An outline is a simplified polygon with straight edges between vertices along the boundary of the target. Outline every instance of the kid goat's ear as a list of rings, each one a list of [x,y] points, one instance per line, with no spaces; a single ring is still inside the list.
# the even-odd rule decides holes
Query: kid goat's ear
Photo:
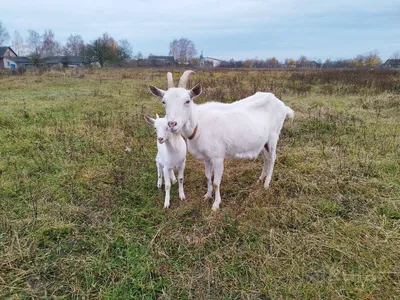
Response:
[[[192,99],[198,96],[202,93],[202,88],[200,84],[198,84],[194,86],[190,91],[190,96]]]
[[[155,120],[145,115],[144,116],[144,117],[147,123],[152,124],[153,125],[155,121]]]
[[[152,94],[158,97],[163,98],[163,97],[165,93],[165,91],[158,88],[154,86],[150,85],[149,84],[149,89]]]

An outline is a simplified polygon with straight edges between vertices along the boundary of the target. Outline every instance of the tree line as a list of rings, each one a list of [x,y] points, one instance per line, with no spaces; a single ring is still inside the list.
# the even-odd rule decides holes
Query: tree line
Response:
[[[34,30],[28,30],[28,36],[25,41],[18,31],[15,31],[10,45],[19,56],[29,56],[35,64],[45,57],[63,55],[84,57],[88,63],[99,63],[101,67],[108,63],[116,64],[133,59],[140,61],[144,59],[140,51],[134,56],[132,45],[125,39],[117,41],[106,33],[86,44],[80,34],[71,34],[64,45],[56,40],[54,32],[50,29],[45,31],[41,34]],[[382,61],[377,50],[368,53],[358,55],[354,58],[350,59],[335,59],[337,60],[326,59],[323,63],[321,60],[313,61],[302,55],[297,59],[287,58],[283,61],[279,61],[276,57],[271,57],[264,60],[259,58],[240,60],[220,61],[218,67],[235,68],[279,68],[283,67],[296,68],[360,68],[365,67],[369,68],[381,65]],[[174,57],[177,63],[182,65],[199,66],[213,66],[212,62],[205,60],[201,61],[197,55],[197,51],[194,42],[184,37],[171,41],[169,47],[169,55]],[[0,20],[0,46],[6,44],[11,38],[7,30]],[[400,51],[396,51],[390,58],[395,59],[400,59]]]
[[[279,68],[283,67],[290,68],[371,68],[381,66],[382,61],[377,50],[375,50],[367,53],[358,55],[354,58],[348,59],[338,59],[334,60],[330,59],[326,59],[324,62],[320,60],[311,60],[302,54],[298,59],[287,58],[283,61],[279,61],[276,57],[268,58],[264,60],[256,58],[254,59],[249,59],[241,61],[236,61],[232,60],[228,62],[221,62],[220,67],[234,67],[238,68],[242,67],[249,68]],[[392,54],[391,59],[400,59],[400,50]]]
[[[117,41],[107,33],[103,33],[103,35],[88,43],[85,43],[81,35],[77,34],[71,34],[64,45],[56,40],[54,32],[50,29],[45,31],[41,34],[35,30],[29,29],[28,36],[25,40],[18,31],[14,31],[14,35],[11,42],[12,49],[20,56],[29,56],[34,63],[38,63],[43,57],[58,56],[64,55],[67,56],[75,56],[84,57],[88,63],[93,63],[98,62],[102,68],[107,63],[113,63],[115,64],[132,59],[142,60],[143,56],[140,51],[134,56],[132,45],[125,39]],[[169,55],[172,55],[179,62],[186,65],[192,61],[197,53],[194,43],[185,38],[175,39],[170,43]],[[0,46],[6,44],[10,39],[10,35],[0,20]]]
[[[64,45],[56,40],[54,32],[50,29],[44,31],[41,35],[39,32],[30,29],[25,40],[18,31],[14,31],[13,37],[11,40],[11,48],[20,56],[29,56],[35,64],[45,57],[66,55],[64,56],[76,56],[85,57],[88,63],[97,62],[102,68],[105,63],[122,61],[133,58],[133,49],[130,43],[125,39],[117,41],[112,37],[106,33],[90,42],[85,43],[81,35],[77,34],[71,34]],[[4,45],[10,40],[10,36],[7,30],[0,20],[0,45]]]

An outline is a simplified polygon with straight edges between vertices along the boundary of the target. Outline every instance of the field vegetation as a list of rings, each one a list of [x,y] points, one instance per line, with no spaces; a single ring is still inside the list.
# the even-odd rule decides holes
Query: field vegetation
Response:
[[[195,100],[200,103],[211,100],[230,102],[250,95],[257,91],[272,91],[296,112],[294,121],[285,123],[278,146],[278,156],[270,188],[266,190],[257,182],[262,166],[262,157],[255,160],[227,160],[221,186],[222,202],[220,212],[211,212],[212,200],[202,201],[206,186],[203,163],[188,154],[185,181],[186,201],[179,201],[176,184],[171,188],[171,209],[163,210],[164,191],[156,188],[156,139],[154,131],[143,119],[143,115],[165,115],[160,101],[147,91],[148,83],[166,89],[166,70],[134,69],[82,70],[28,70],[24,73],[0,73],[0,298],[25,299],[29,298],[88,299],[104,298],[125,299],[278,299],[288,298],[309,299],[325,298],[348,299],[399,299],[400,290],[400,73],[388,71],[315,70],[295,71],[269,70],[199,70],[188,85],[203,84],[203,95]],[[175,82],[183,70],[174,70]]]

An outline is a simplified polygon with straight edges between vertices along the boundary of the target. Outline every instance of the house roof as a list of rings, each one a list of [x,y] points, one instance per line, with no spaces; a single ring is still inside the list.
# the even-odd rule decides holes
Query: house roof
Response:
[[[218,61],[222,62],[222,60],[210,57],[204,57],[204,60],[211,60]]]
[[[44,57],[41,61],[41,63],[50,64],[56,64],[60,63],[67,64],[79,64],[86,63],[86,59],[84,57],[74,56],[51,56],[49,57]]]
[[[4,54],[8,48],[9,47],[0,47],[0,58],[2,58]]]
[[[5,53],[7,50],[8,49],[10,49],[17,57],[18,55],[14,52],[16,51],[13,51],[11,47],[6,46],[2,46],[1,48],[0,46],[0,58],[3,58]]]
[[[150,55],[149,54],[148,59],[161,59],[170,60],[174,60],[174,56],[160,56],[154,55]]]
[[[147,59],[145,59],[145,61],[147,65],[160,66],[172,65],[176,65],[177,63],[174,58],[174,56],[163,56],[149,55]]]
[[[400,65],[400,59],[389,59],[383,64],[386,65]]]
[[[29,64],[33,64],[33,63],[29,58],[25,57],[6,57],[7,59],[12,61],[16,63],[22,63]]]

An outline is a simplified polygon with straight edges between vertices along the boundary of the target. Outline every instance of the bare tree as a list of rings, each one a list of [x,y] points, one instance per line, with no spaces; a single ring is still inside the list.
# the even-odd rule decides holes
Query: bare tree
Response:
[[[323,67],[326,68],[331,68],[333,64],[331,59],[329,58],[327,58],[323,64]]]
[[[59,42],[55,40],[55,36],[54,32],[50,29],[51,30],[46,30],[42,38],[43,42],[42,47],[42,56],[46,57],[47,56],[54,56],[58,55],[62,53],[61,46]]]
[[[1,45],[5,45],[5,43],[7,43],[10,37],[6,28],[3,26],[1,20],[0,22],[0,47]]]
[[[395,52],[389,57],[392,59],[400,59],[400,50]]]
[[[279,62],[275,57],[271,57],[273,58],[266,59],[265,64],[266,67],[270,68],[274,68],[278,67]]]
[[[33,30],[28,30],[29,35],[27,40],[27,44],[29,53],[29,55],[35,63],[37,63],[42,55],[42,39],[41,35],[37,32]]]
[[[173,56],[178,61],[185,64],[190,62],[192,59],[197,53],[197,51],[194,44],[191,40],[182,37],[180,40],[174,39],[170,44],[170,50],[169,54]]]
[[[12,49],[20,56],[27,55],[27,48],[24,42],[23,38],[18,31],[14,31],[14,37],[12,41]]]
[[[142,60],[143,59],[143,55],[141,51],[140,51],[133,57],[138,60]]]
[[[243,62],[243,67],[246,68],[251,68],[252,66],[252,60],[248,59],[244,61]]]
[[[67,40],[67,42],[63,50],[63,51],[65,55],[74,56],[82,56],[84,55],[85,47],[84,41],[80,35],[73,35],[71,34]]]
[[[265,62],[261,59],[260,59],[257,57],[253,59],[251,59],[251,67],[254,68],[263,68],[265,66]]]
[[[375,50],[370,52],[365,55],[364,56],[364,65],[367,67],[375,67],[381,64],[382,62],[381,57],[380,59],[378,50]]]
[[[358,68],[360,68],[364,66],[365,59],[363,55],[357,55],[357,57],[353,59],[354,66]]]
[[[297,61],[297,65],[298,67],[302,67],[303,68],[308,66],[309,64],[309,62],[306,56],[302,55]]]
[[[138,66],[142,66],[143,64],[143,55],[141,51],[139,51],[135,56],[134,54],[134,59],[136,59],[137,63]]]
[[[118,42],[118,55],[120,60],[124,60],[129,59],[133,56],[133,48],[129,41],[125,39],[123,39]]]
[[[285,61],[285,65],[291,67],[295,67],[296,65],[296,61],[294,59],[290,58],[286,58]]]

